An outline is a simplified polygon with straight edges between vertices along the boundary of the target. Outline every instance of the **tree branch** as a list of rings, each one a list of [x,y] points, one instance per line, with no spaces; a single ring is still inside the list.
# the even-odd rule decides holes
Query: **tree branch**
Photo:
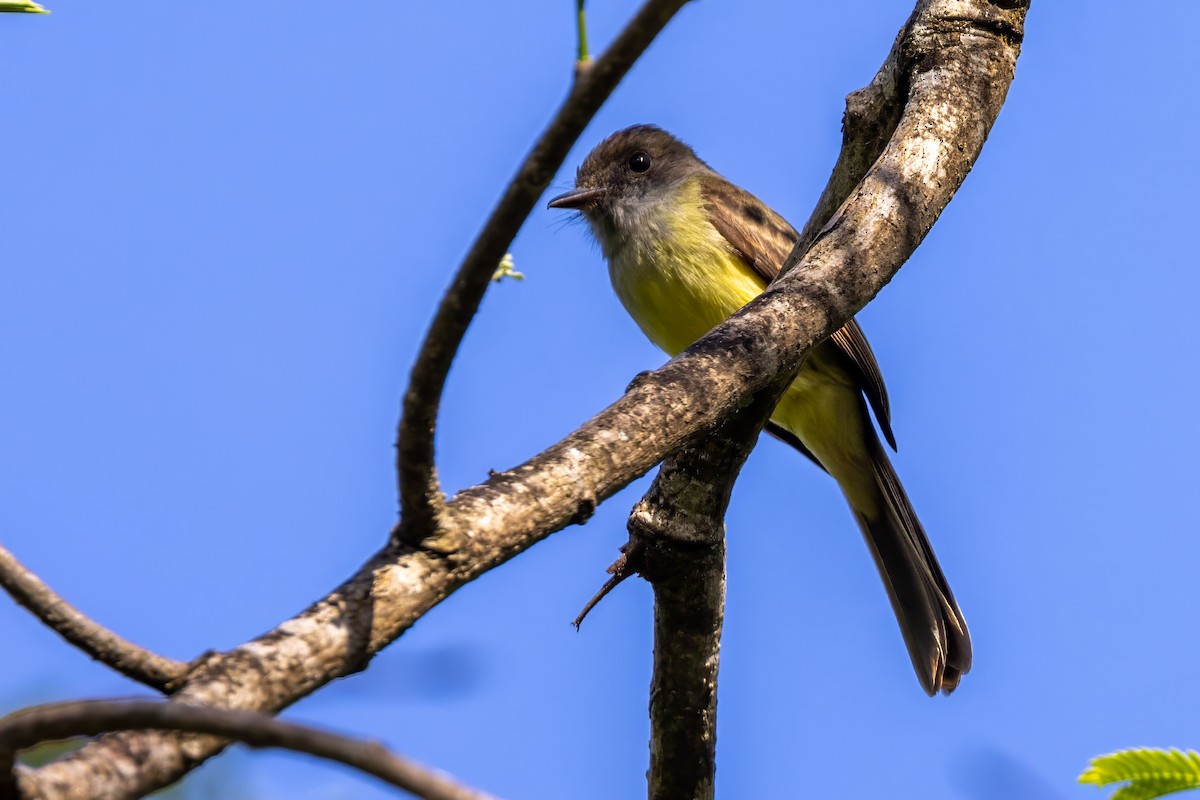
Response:
[[[397,434],[397,479],[403,519],[396,533],[403,542],[415,544],[431,535],[444,504],[435,469],[434,434],[440,401],[448,371],[499,262],[582,132],[627,72],[687,0],[648,0],[606,51],[578,73],[570,93],[513,178],[459,268],[458,273],[441,302],[416,359],[403,400],[402,415]],[[584,36],[580,17],[580,37]]]
[[[635,507],[629,520],[630,542],[625,552],[639,554],[637,568],[654,588],[654,662],[650,695],[651,730],[648,793],[650,800],[710,800],[714,798],[717,684],[725,591],[725,514],[735,481],[782,389],[760,393],[753,403],[697,443],[683,448],[664,462],[650,490]]]
[[[114,730],[141,729],[170,730],[217,736],[238,741],[255,748],[284,748],[345,764],[426,800],[491,800],[491,796],[464,786],[445,775],[394,754],[377,742],[363,741],[280,720],[264,714],[153,701],[75,701],[27,708],[0,719],[0,797],[15,797],[26,770],[15,767],[18,751],[48,740],[97,735]]]
[[[798,268],[781,277],[763,294],[684,353],[636,383],[616,402],[562,441],[524,463],[448,500],[438,526],[443,548],[436,552],[392,542],[333,593],[266,635],[196,665],[176,697],[180,702],[271,711],[281,709],[335,678],[354,672],[454,590],[574,521],[691,438],[733,412],[747,398],[795,369],[811,349],[857,312],[889,281],[930,229],[975,162],[1012,81],[1028,3],[1011,0],[921,0],[897,46],[897,101],[906,105],[885,150],[820,233]],[[220,743],[167,732],[112,733],[31,774],[21,785],[27,798],[130,798],[171,783],[221,749]]]
[[[649,800],[713,800],[715,791],[717,683],[725,596],[725,543],[720,519],[715,527],[716,540],[709,546],[688,548],[675,545],[647,549],[642,573],[654,586],[654,651],[650,698],[650,763],[647,775]],[[667,531],[638,531],[637,536],[670,538]]]
[[[64,639],[94,659],[103,663],[127,677],[160,691],[167,691],[173,683],[184,676],[189,668],[187,664],[155,654],[126,640],[95,622],[74,608],[18,561],[7,549],[0,545],[0,585],[11,597]]]

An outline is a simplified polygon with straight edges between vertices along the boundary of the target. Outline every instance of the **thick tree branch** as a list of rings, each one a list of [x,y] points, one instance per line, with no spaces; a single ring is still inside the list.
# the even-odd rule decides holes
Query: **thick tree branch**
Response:
[[[166,691],[172,683],[183,677],[189,668],[187,664],[158,655],[126,640],[93,621],[69,604],[16,559],[8,550],[0,545],[0,587],[47,626],[88,655],[130,678],[160,691]]]
[[[447,501],[441,520],[438,552],[392,543],[332,594],[267,634],[197,665],[175,698],[186,703],[272,711],[285,707],[333,679],[362,668],[373,655],[454,590],[563,527],[584,518],[592,508],[702,430],[711,428],[749,397],[795,369],[809,350],[861,309],[888,282],[924,237],[974,164],[1011,84],[1028,4],[1011,0],[921,0],[896,49],[898,95],[905,108],[883,153],[818,235],[798,268],[781,277],[766,292],[679,357],[634,384],[625,396],[559,443],[525,463]],[[132,798],[174,781],[220,749],[219,742],[172,733],[112,733],[29,775],[21,784],[27,798]]]
[[[363,741],[280,720],[266,714],[152,701],[76,701],[27,708],[0,719],[0,797],[16,797],[22,771],[16,768],[17,752],[45,741],[81,736],[93,736],[114,730],[145,729],[183,731],[232,739],[256,748],[283,748],[342,763],[427,800],[491,800],[491,796],[466,787],[444,775],[390,752],[378,742]]]
[[[566,100],[520,167],[470,249],[439,306],[415,362],[404,398],[397,438],[397,478],[403,520],[396,533],[403,542],[416,543],[431,535],[443,504],[435,469],[434,434],[440,401],[450,366],[496,269],[519,230],[588,123],[642,53],[687,0],[648,0],[608,49],[585,69],[577,69],[577,78]],[[584,36],[580,17],[580,37]]]

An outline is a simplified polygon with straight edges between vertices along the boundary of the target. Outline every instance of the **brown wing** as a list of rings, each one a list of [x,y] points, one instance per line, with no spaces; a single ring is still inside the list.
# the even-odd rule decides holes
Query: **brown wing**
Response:
[[[794,228],[785,220],[750,194],[714,173],[701,177],[701,188],[709,220],[738,256],[769,284],[774,279],[799,238]],[[872,409],[887,442],[895,451],[896,445],[891,425],[889,400],[881,372],[869,344],[857,322],[853,319],[832,335],[829,341],[846,357],[846,367],[854,374]]]
[[[897,446],[891,426],[889,397],[879,367],[867,339],[855,319],[853,318],[829,338],[851,361],[860,383],[877,420],[885,439],[895,452]]]
[[[797,232],[789,223],[752,195],[713,173],[701,177],[701,190],[709,220],[739,256],[768,283],[774,279],[786,258],[799,239]]]

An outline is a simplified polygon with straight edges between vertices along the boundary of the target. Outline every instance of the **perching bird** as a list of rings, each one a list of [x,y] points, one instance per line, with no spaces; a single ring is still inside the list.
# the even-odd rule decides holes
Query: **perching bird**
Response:
[[[760,293],[776,275],[799,237],[793,227],[757,198],[718,175],[686,145],[658,127],[637,125],[610,135],[588,155],[576,173],[576,189],[551,200],[548,207],[578,210],[586,218],[607,260],[612,284],[622,304],[650,340],[672,356],[681,352]],[[771,415],[768,430],[813,460],[836,480],[849,503],[880,572],[921,685],[928,694],[953,691],[971,664],[971,644],[966,624],[923,529],[882,447],[867,409],[868,401],[885,439],[895,449],[886,390],[872,350],[853,319],[812,351]]]

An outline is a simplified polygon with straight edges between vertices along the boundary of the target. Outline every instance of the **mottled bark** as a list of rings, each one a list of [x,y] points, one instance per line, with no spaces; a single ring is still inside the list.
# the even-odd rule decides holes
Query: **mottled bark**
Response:
[[[704,430],[712,428],[751,397],[797,368],[808,351],[861,309],[887,283],[923,239],[976,160],[1012,80],[1028,3],[973,0],[922,0],[893,50],[896,90],[890,102],[903,107],[885,148],[828,223],[821,227],[797,268],[780,277],[764,294],[680,356],[635,383],[623,397],[559,443],[521,465],[451,498],[437,517],[437,536],[417,548],[394,541],[337,590],[278,628],[227,653],[212,654],[192,670],[175,696],[181,702],[274,712],[338,677],[362,668],[370,657],[456,589],[564,526],[586,518],[592,508]],[[158,731],[108,734],[58,762],[19,774],[22,793],[29,798],[136,797],[178,779],[222,747],[220,740]]]
[[[777,399],[779,388],[763,392],[745,409],[701,439],[686,446],[665,461],[648,493],[635,507],[629,521],[630,541],[625,550],[633,565],[654,588],[654,659],[650,696],[650,767],[647,774],[649,800],[710,800],[714,797],[717,687],[725,591],[725,551],[724,518],[735,481]]]

